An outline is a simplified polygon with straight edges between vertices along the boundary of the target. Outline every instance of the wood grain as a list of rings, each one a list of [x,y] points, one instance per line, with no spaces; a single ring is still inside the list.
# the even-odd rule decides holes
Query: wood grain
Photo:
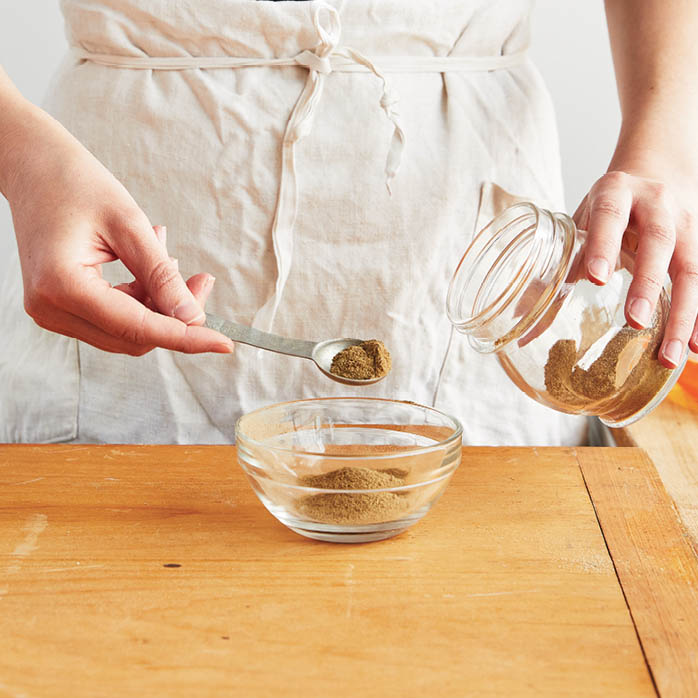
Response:
[[[536,696],[656,696],[630,616],[573,451],[562,449],[465,449],[463,463],[440,502],[424,520],[398,538],[366,545],[344,546],[305,540],[286,529],[264,510],[242,475],[231,447],[6,446],[0,450],[0,694],[15,696],[249,696]]]
[[[688,396],[682,396],[679,386],[675,386],[670,396],[650,414],[637,422],[625,428],[610,430],[619,446],[637,446],[645,450],[654,464],[667,491],[675,503],[683,522],[691,536],[694,549],[698,549],[698,405]]]
[[[609,549],[635,622],[638,633],[660,694],[663,698],[678,697],[695,698],[698,693],[698,560],[690,544],[690,540],[652,463],[644,452],[634,449],[579,449],[578,458]],[[636,455],[631,461],[626,457],[629,450]]]

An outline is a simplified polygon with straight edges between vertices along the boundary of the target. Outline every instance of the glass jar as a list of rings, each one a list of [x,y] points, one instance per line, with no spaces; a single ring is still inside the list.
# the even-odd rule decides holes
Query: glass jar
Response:
[[[634,267],[634,254],[624,247],[608,282],[601,287],[587,280],[583,264],[585,235],[568,215],[544,210],[530,203],[518,203],[494,218],[474,239],[458,265],[448,290],[447,307],[448,317],[459,332],[467,335],[471,345],[479,352],[495,354],[510,379],[529,396],[547,406],[563,412],[598,416],[607,425],[617,427],[632,423],[652,410],[667,394],[679,376],[686,359],[674,371],[663,367],[657,359],[671,305],[666,283],[649,326],[639,330],[631,328],[625,320],[624,306]]]

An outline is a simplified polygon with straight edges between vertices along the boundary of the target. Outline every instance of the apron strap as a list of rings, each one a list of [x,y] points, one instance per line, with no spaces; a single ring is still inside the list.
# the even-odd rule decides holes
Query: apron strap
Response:
[[[282,142],[282,164],[278,197],[272,228],[272,238],[277,268],[275,290],[255,315],[252,325],[270,332],[291,267],[293,254],[293,231],[297,215],[299,188],[295,157],[295,144],[310,132],[327,76],[333,72],[370,72],[382,81],[381,108],[394,127],[385,165],[386,187],[391,195],[391,183],[399,170],[405,139],[395,107],[399,98],[389,87],[385,72],[411,73],[488,71],[512,67],[521,64],[526,58],[525,52],[496,56],[454,56],[442,57],[386,56],[371,60],[349,47],[339,47],[341,28],[339,12],[323,0],[315,0],[311,3],[313,24],[320,40],[313,50],[304,50],[295,56],[278,58],[208,57],[185,56],[179,57],[124,56],[92,53],[78,47],[72,51],[76,59],[116,68],[142,70],[229,69],[249,67],[300,66],[309,71],[302,91],[289,117]]]

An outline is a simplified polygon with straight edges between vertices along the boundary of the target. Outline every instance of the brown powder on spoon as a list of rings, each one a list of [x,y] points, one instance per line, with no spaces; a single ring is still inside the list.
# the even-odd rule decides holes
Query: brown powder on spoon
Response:
[[[337,353],[333,358],[330,369],[331,373],[344,378],[364,380],[369,380],[384,377],[391,369],[392,363],[390,354],[381,341],[373,339],[365,341],[360,344],[351,346]]]
[[[314,520],[326,523],[357,525],[388,521],[397,518],[407,510],[410,503],[408,493],[382,492],[329,492],[310,495],[301,498],[298,507],[300,513]],[[374,470],[362,467],[344,467],[324,474],[305,476],[298,481],[301,485],[320,489],[347,490],[360,490],[383,489],[405,485],[406,472],[398,469]]]

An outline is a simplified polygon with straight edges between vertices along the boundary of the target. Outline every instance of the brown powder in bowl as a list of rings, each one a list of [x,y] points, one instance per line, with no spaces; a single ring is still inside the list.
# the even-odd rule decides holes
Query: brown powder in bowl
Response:
[[[392,364],[390,354],[381,341],[373,339],[365,341],[358,345],[351,346],[337,353],[333,358],[331,365],[330,372],[341,377],[353,379],[368,380],[382,377],[390,371]]]
[[[355,492],[351,493],[329,492],[304,496],[300,500],[298,507],[299,513],[319,522],[337,524],[357,525],[389,521],[399,517],[409,508],[410,500],[407,493],[384,492]],[[405,484],[405,472],[397,469],[390,469],[381,471],[363,467],[346,467],[323,474],[306,476],[298,480],[300,485],[322,489],[352,490],[357,489],[365,490],[398,487]]]

